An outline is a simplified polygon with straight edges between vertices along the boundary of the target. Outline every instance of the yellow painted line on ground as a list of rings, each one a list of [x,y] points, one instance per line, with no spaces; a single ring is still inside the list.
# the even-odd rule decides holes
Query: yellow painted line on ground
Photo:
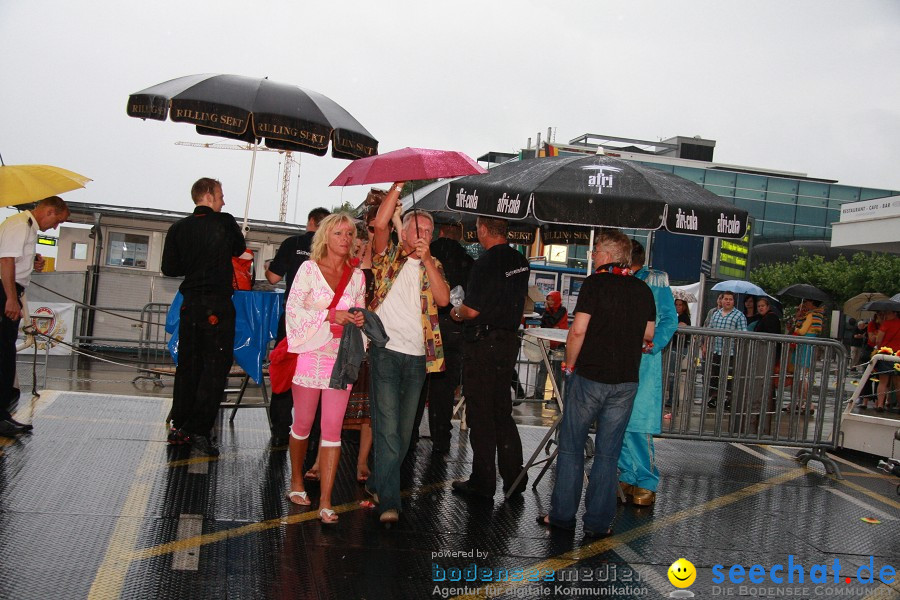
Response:
[[[846,486],[873,499],[877,500],[894,508],[900,510],[900,503],[888,497],[868,489],[858,484],[844,480],[835,480]]]
[[[557,570],[569,567],[579,562],[617,548],[658,530],[740,501],[805,475],[809,472],[803,468],[795,468],[789,471],[696,506],[665,516],[656,518],[651,522],[606,539],[602,539],[553,558],[548,559],[525,568],[527,570]],[[459,599],[470,598],[474,599],[504,595],[512,590],[530,583],[524,582],[502,583],[491,583],[492,594],[488,597],[486,587],[480,588],[472,595],[464,595],[454,597]]]
[[[131,487],[122,507],[113,532],[110,538],[104,558],[98,570],[88,595],[89,600],[98,600],[102,598],[119,598],[131,563],[130,555],[134,550],[152,490],[153,479],[141,475],[159,463],[161,447],[158,441],[150,441],[146,445],[140,464],[135,470]],[[163,436],[165,429],[164,419],[169,407],[162,403],[162,415],[158,422],[159,432]]]
[[[314,508],[305,512],[254,523],[228,530],[193,537],[166,543],[151,547],[132,551],[124,558],[128,561],[140,560],[195,548],[230,539],[252,534],[287,525],[291,525],[318,519],[318,513]],[[447,487],[453,480],[431,484],[402,492],[401,496],[405,497],[416,494],[428,493],[435,490]],[[352,501],[332,508],[338,514],[346,513],[357,510],[369,510],[361,507],[358,500]]]
[[[831,479],[856,491],[896,509],[900,509],[900,503],[887,496],[875,492],[855,483],[829,475]],[[766,449],[775,454],[793,460],[796,458],[775,448],[766,446]]]

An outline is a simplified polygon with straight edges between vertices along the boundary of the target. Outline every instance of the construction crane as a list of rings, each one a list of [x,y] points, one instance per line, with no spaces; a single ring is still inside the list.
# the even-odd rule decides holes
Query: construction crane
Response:
[[[273,149],[261,146],[257,146],[255,151],[266,152],[276,152],[280,154],[284,154],[284,168],[282,173],[281,196],[278,221],[284,223],[286,222],[288,202],[289,198],[290,178],[291,171],[294,164],[300,166],[299,160],[295,160],[290,151],[280,150]],[[212,143],[184,142],[179,141],[175,145],[215,149],[238,150],[252,151],[254,147],[250,144]]]

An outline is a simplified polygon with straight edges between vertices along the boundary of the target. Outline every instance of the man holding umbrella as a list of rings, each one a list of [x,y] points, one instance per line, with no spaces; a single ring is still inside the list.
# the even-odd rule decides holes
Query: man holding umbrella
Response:
[[[172,417],[173,429],[167,438],[170,444],[191,444],[197,452],[215,457],[220,453],[209,437],[224,391],[227,375],[233,362],[235,311],[232,301],[233,289],[233,270],[231,258],[241,255],[246,247],[243,235],[233,216],[222,212],[224,197],[220,181],[202,177],[192,186],[191,196],[196,206],[193,214],[174,223],[167,233],[161,263],[161,272],[168,277],[185,276],[179,288],[183,296],[179,324],[179,348],[173,396]]]
[[[54,229],[69,218],[69,210],[65,202],[56,195],[39,201],[33,210],[25,210],[6,219],[0,226],[0,303],[3,307],[3,313],[0,317],[0,436],[10,436],[33,430],[33,425],[20,423],[13,419],[9,409],[14,399],[14,383],[16,371],[16,342],[20,320],[23,316],[21,298],[34,270],[41,271],[44,265],[44,259],[35,253],[38,230],[43,231]]]
[[[398,245],[390,239],[391,216],[402,207],[398,200],[403,183],[394,183],[380,205],[374,221],[373,268],[375,279],[374,297],[369,307],[381,320],[389,338],[386,347],[371,346],[370,351],[371,379],[371,398],[375,459],[375,469],[368,481],[368,491],[378,496],[381,510],[380,521],[387,524],[398,522],[401,505],[400,492],[400,467],[408,448],[421,390],[427,373],[440,372],[445,368],[437,308],[449,304],[449,289],[440,264],[430,253],[430,244],[433,231],[433,219],[426,213],[411,211],[403,220],[402,240]]]

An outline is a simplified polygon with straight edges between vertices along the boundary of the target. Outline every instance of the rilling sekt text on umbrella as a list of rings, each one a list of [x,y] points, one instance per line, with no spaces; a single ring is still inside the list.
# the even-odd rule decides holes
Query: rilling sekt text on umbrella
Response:
[[[719,233],[736,234],[740,232],[740,220],[734,215],[729,219],[724,213],[720,213],[720,216],[717,222],[717,232]]]
[[[295,139],[299,139],[308,141],[313,144],[323,147],[327,146],[327,136],[293,127],[271,123],[261,122],[257,122],[257,133],[261,135],[266,134],[276,136],[289,136],[288,140]]]
[[[166,113],[166,105],[140,104],[132,104],[130,108],[129,114],[145,117],[152,116],[157,116],[164,120]]]
[[[199,124],[203,124],[210,123],[225,126],[236,131],[242,131],[245,127],[245,120],[243,119],[231,116],[220,116],[216,113],[202,112],[190,109],[174,109],[174,115],[171,117],[173,121],[183,120]]]
[[[351,153],[360,156],[372,156],[376,151],[375,146],[358,142],[341,137],[337,137],[332,143],[338,145],[342,150],[353,151]]]
[[[470,194],[466,194],[466,189],[462,188],[456,195],[456,208],[478,209],[478,199],[477,190],[475,190]]]

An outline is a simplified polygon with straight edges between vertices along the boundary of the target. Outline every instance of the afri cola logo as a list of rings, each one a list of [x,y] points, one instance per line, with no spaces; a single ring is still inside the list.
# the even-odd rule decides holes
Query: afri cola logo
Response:
[[[519,209],[521,204],[520,195],[518,194],[514,197],[509,196],[508,194],[504,192],[497,202],[496,212],[499,214],[503,213],[510,214],[518,214]]]
[[[592,165],[581,167],[584,170],[590,170],[598,172],[589,176],[588,181],[589,186],[597,188],[598,193],[602,194],[604,188],[612,188],[614,183],[614,174],[622,171],[622,168],[602,165]]]
[[[729,219],[724,213],[720,213],[720,217],[717,221],[717,232],[719,233],[736,234],[740,232],[740,220],[734,215]]]
[[[478,202],[479,198],[477,194],[477,190],[474,190],[471,194],[467,194],[465,188],[460,188],[459,192],[455,196],[457,208],[476,209],[478,208]]]
[[[698,218],[693,210],[689,214],[685,212],[679,207],[676,214],[676,223],[675,225],[676,229],[698,231],[699,222]]]

